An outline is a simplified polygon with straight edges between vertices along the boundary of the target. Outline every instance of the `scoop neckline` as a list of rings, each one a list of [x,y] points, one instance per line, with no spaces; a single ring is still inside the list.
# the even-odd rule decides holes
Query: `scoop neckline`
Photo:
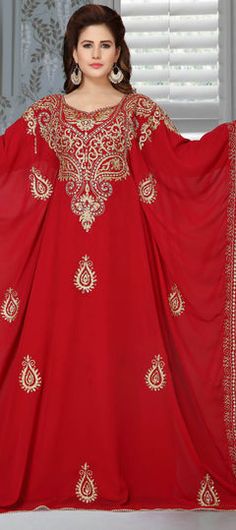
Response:
[[[62,98],[62,103],[63,101],[64,106],[78,113],[82,114],[91,115],[97,113],[97,112],[111,109],[115,109],[120,106],[123,101],[127,98],[129,94],[128,95],[124,95],[118,103],[114,105],[111,105],[102,107],[98,107],[98,108],[91,111],[87,111],[80,109],[78,109],[70,105],[65,99],[65,95],[63,94],[61,94]]]

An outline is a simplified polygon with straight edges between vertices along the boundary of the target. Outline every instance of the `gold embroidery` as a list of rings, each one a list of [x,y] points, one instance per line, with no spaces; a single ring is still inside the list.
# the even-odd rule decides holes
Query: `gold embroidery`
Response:
[[[114,112],[114,108],[109,107],[102,109],[98,109],[89,113],[77,110],[64,104],[63,111],[65,116],[67,120],[75,125],[79,122],[79,128],[84,131],[89,131],[93,128],[95,124],[99,124],[108,118]]]
[[[119,512],[120,511],[125,512],[136,511],[133,509],[111,509],[111,511]]]
[[[85,116],[74,109],[70,108],[63,104],[63,97],[59,95],[50,95],[33,104],[31,108],[37,116],[37,121],[41,135],[56,153],[60,161],[58,179],[67,181],[66,190],[67,194],[72,196],[71,204],[72,212],[78,215],[84,231],[89,231],[96,217],[105,212],[105,202],[112,193],[112,187],[109,181],[126,179],[129,174],[129,167],[127,157],[127,151],[131,146],[132,140],[136,133],[134,123],[122,109],[122,105],[102,111],[91,113],[91,115]],[[26,111],[23,116],[31,125],[32,119],[32,111]]]
[[[152,390],[157,391],[155,390],[160,390],[165,386],[166,382],[166,375],[163,369],[165,364],[161,356],[159,355],[158,355],[153,358],[152,363],[152,367],[150,368],[145,376],[145,380],[148,387]]]
[[[29,107],[23,114],[23,118],[27,120],[28,128],[27,134],[30,134],[34,136],[34,151],[36,155],[37,153],[37,143],[36,130],[37,120],[35,116],[33,107]]]
[[[170,307],[171,311],[174,316],[178,316],[182,314],[184,312],[185,308],[185,303],[181,294],[175,283],[175,285],[172,288],[170,293],[168,297]]]
[[[27,354],[22,362],[23,368],[19,376],[20,387],[28,393],[31,392],[35,392],[37,388],[39,388],[41,384],[41,376],[39,375],[39,371],[35,367],[35,361],[28,355]]]
[[[139,145],[140,149],[142,149],[146,141],[151,139],[152,132],[159,126],[161,121],[165,121],[164,122],[168,129],[179,134],[180,134],[177,128],[165,110],[165,109],[156,104],[152,99],[146,96],[143,96],[138,99],[138,103],[136,111],[136,115],[146,118],[144,122],[141,126],[139,140]]]
[[[68,195],[72,195],[71,208],[74,213],[79,216],[79,219],[85,231],[88,232],[95,220],[96,216],[101,215],[105,210],[105,202],[112,193],[112,185],[108,182],[103,182],[98,179],[94,179],[93,190],[94,194],[91,193],[91,186],[89,183],[89,179],[84,183],[78,179],[70,181],[66,184],[66,191]],[[84,186],[84,193],[81,192]]]
[[[178,131],[164,110],[146,95],[133,93],[127,95],[117,106],[102,109],[89,113],[84,113],[68,106],[64,102],[64,98],[61,94],[49,95],[33,104],[23,115],[28,124],[28,133],[36,135],[36,123],[42,137],[55,152],[60,162],[58,177],[59,181],[67,181],[66,192],[71,197],[71,208],[73,213],[78,216],[84,230],[88,232],[97,217],[105,212],[105,203],[113,191],[110,181],[126,179],[130,172],[127,154],[132,145],[132,140],[138,136],[139,117],[145,119],[140,128],[139,147],[142,148],[146,140],[150,138],[152,132],[159,124],[162,119],[169,129]]]
[[[75,492],[76,492],[76,496],[83,502],[88,503],[94,501],[97,497],[97,488],[92,477],[93,474],[91,470],[89,470],[89,466],[86,462],[83,466],[81,466],[82,470],[80,470],[81,479],[77,482]]]
[[[224,351],[224,417],[229,448],[229,453],[231,458],[233,471],[236,476],[236,344],[235,340],[236,322],[236,236],[235,215],[236,193],[236,122],[228,123],[229,143],[229,152],[230,172],[229,193],[227,215],[227,237],[225,270],[226,276],[226,296],[225,307],[224,340],[223,345]]]
[[[199,504],[204,507],[214,507],[219,505],[220,501],[219,497],[215,489],[213,480],[211,478],[209,474],[206,474],[205,478],[201,483],[201,485],[197,498]]]
[[[149,204],[150,204],[154,202],[157,196],[156,184],[156,180],[152,174],[149,174],[148,177],[144,178],[139,184],[139,192],[140,198],[144,203]]]
[[[40,171],[33,166],[31,169],[31,173],[30,173],[29,177],[31,181],[30,185],[30,189],[33,196],[36,199],[46,200],[47,199],[52,195],[53,191],[53,187],[49,180],[42,175]]]
[[[82,291],[82,293],[87,293],[94,289],[95,284],[97,281],[96,273],[93,269],[93,263],[90,259],[89,256],[86,255],[81,258],[80,263],[79,261],[80,266],[77,270],[74,277],[74,283],[76,287]]]
[[[14,321],[17,315],[19,308],[20,301],[17,292],[11,288],[8,288],[5,293],[5,299],[1,307],[1,314],[4,319],[10,323]]]
[[[40,505],[38,506],[32,509],[34,510],[31,511],[39,511],[43,510],[42,511],[46,510],[50,510],[50,508],[45,505]]]

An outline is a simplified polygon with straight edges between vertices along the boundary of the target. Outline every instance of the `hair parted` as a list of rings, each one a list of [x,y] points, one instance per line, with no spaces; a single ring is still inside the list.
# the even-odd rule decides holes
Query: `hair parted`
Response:
[[[64,84],[64,91],[68,94],[77,88],[71,81],[71,74],[75,66],[75,62],[73,58],[73,52],[77,45],[81,31],[88,26],[98,24],[106,24],[114,38],[116,47],[120,46],[121,48],[120,54],[116,64],[121,68],[124,78],[121,82],[113,85],[115,89],[123,93],[131,93],[136,91],[130,83],[131,73],[132,69],[130,61],[130,54],[129,49],[124,39],[125,32],[125,28],[120,15],[114,10],[106,6],[98,4],[88,4],[81,7],[73,13],[68,22],[64,38],[63,53],[63,61],[66,80]]]

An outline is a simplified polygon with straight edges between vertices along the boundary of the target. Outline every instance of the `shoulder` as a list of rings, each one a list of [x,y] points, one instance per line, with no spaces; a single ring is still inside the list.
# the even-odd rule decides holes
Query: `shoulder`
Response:
[[[148,96],[142,93],[134,92],[129,94],[127,98],[127,102],[128,106],[133,108],[135,115],[140,116],[149,116],[153,111],[158,110],[164,114],[165,110],[153,100]]]
[[[130,102],[133,107],[134,111],[134,116],[137,118],[141,125],[142,130],[146,128],[149,128],[153,130],[157,128],[161,122],[169,129],[175,132],[179,133],[179,132],[174,123],[168,114],[165,108],[160,105],[150,97],[142,93],[137,93],[137,92],[130,95]]]
[[[23,114],[23,118],[27,119],[31,115],[35,115],[39,112],[44,110],[54,112],[59,105],[61,100],[62,96],[59,92],[55,94],[50,94],[45,96],[34,102],[29,106],[26,109]]]
[[[146,117],[152,116],[154,114],[157,116],[168,116],[167,112],[166,112],[165,108],[160,105],[154,100],[150,97],[142,93],[136,93],[134,94],[135,98],[135,112],[137,116]]]
[[[22,115],[22,120],[26,123],[28,134],[36,135],[36,131],[37,123],[39,123],[41,131],[47,129],[51,122],[53,116],[57,115],[57,110],[59,109],[62,95],[58,93],[59,94],[53,94],[47,95],[34,102],[26,109]]]

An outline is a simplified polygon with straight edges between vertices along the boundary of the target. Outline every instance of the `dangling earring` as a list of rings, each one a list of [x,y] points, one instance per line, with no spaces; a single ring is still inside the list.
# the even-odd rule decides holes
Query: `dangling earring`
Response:
[[[76,63],[75,67],[71,75],[71,80],[74,85],[79,85],[81,83],[82,75],[81,71],[79,67],[78,63]]]
[[[120,83],[124,78],[124,76],[122,70],[118,67],[116,63],[114,63],[113,67],[108,77],[111,82],[115,84]]]

